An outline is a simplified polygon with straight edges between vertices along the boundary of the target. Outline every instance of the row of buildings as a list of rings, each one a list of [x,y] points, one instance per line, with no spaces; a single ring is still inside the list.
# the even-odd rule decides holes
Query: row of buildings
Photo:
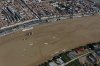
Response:
[[[73,18],[73,16],[80,16],[93,15],[98,13],[99,11],[99,7],[96,6],[95,3],[87,0],[2,0],[0,3],[0,34],[6,35],[4,34],[6,33],[11,32],[14,27],[17,27],[17,31],[20,28],[21,27],[22,29],[26,24],[25,25],[23,23],[27,22],[25,21],[29,22],[31,21],[32,23],[35,19],[36,21],[33,23],[31,24],[41,23],[39,22],[44,23],[44,21],[48,22],[49,19],[56,18],[58,20],[60,20],[58,19],[62,17],[69,18]],[[13,25],[15,25],[16,24],[18,25],[16,26],[12,27],[13,28],[7,28],[6,31],[7,32],[3,32],[6,30],[2,30],[3,28]],[[9,31],[8,29],[10,29],[10,31]],[[20,24],[20,27],[19,26],[18,26]],[[37,21],[38,19],[38,23]],[[46,20],[43,20],[44,19]],[[28,25],[28,22],[27,24]],[[8,30],[8,32],[7,31]]]
[[[41,66],[100,66],[100,42],[96,42],[98,43],[92,43],[85,45],[87,46],[82,46],[71,50],[69,51],[65,51],[55,56],[50,60],[46,61],[48,62],[43,62],[45,63],[38,65]]]

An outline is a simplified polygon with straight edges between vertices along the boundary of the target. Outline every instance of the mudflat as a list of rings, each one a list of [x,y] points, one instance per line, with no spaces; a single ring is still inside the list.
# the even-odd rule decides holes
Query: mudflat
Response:
[[[56,54],[62,51],[63,50],[69,50],[77,47],[80,46],[93,42],[100,41],[100,15],[94,15],[96,16],[91,16],[79,18],[75,18],[71,19],[61,20],[57,22],[44,24],[37,26],[33,27],[33,29],[32,30],[24,31],[20,31],[7,35],[3,37],[0,37],[0,66],[34,66],[40,63],[41,63],[47,59],[50,58]],[[29,32],[32,32],[32,35],[29,36],[25,35]]]

